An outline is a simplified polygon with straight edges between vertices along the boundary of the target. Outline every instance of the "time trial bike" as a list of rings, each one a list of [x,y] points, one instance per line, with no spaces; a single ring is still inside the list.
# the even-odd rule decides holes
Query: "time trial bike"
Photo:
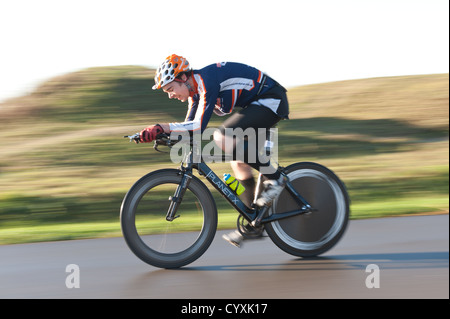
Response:
[[[280,173],[287,177],[287,183],[281,194],[268,206],[261,207],[254,205],[249,209],[229,186],[219,178],[203,159],[194,162],[193,144],[191,139],[189,150],[178,169],[160,169],[149,173],[137,181],[126,194],[121,205],[120,217],[122,233],[128,246],[135,255],[148,264],[162,268],[178,268],[192,263],[205,253],[214,238],[218,223],[218,214],[215,201],[208,187],[197,177],[193,174],[195,170],[208,181],[229,203],[238,213],[237,228],[245,238],[260,237],[264,229],[272,241],[281,249],[289,254],[300,257],[312,257],[322,254],[330,249],[340,240],[346,229],[349,217],[349,198],[345,185],[331,170],[320,164],[309,162],[297,162],[286,167],[278,166]],[[175,143],[167,134],[160,134],[155,141],[154,147],[157,151],[159,146],[172,147]],[[260,173],[257,184],[255,200],[261,190],[262,175]],[[127,137],[138,142],[139,133]]]

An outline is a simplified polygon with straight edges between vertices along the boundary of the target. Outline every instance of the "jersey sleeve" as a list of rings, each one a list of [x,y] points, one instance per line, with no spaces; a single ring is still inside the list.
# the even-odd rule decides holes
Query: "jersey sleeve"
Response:
[[[194,120],[198,105],[199,100],[199,96],[197,95],[193,96],[195,97],[190,97],[189,100],[188,110],[186,116],[185,121],[190,121]]]
[[[214,110],[215,106],[217,100],[218,92],[214,87],[206,89],[204,85],[203,80],[199,75],[196,75],[196,80],[198,84],[199,90],[198,98],[192,98],[192,105],[191,100],[189,105],[188,110],[185,121],[180,123],[170,123],[170,130],[173,131],[194,131],[201,130],[202,133],[206,128],[209,121]]]

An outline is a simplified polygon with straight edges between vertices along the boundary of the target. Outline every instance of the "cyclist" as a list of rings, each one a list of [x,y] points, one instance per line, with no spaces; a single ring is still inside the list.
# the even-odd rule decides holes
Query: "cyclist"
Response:
[[[170,99],[177,99],[183,102],[188,101],[187,115],[183,123],[161,123],[149,126],[140,132],[140,142],[152,142],[158,134],[186,130],[203,132],[207,125],[213,112],[220,116],[231,114],[235,107],[241,108],[238,112],[234,112],[222,125],[214,135],[214,141],[226,152],[233,151],[233,159],[230,163],[236,178],[246,189],[244,193],[239,196],[248,207],[252,205],[255,188],[255,180],[251,168],[261,171],[261,167],[268,167],[270,162],[262,163],[257,155],[253,156],[244,151],[244,157],[236,160],[236,143],[243,143],[245,150],[249,150],[248,143],[257,143],[257,136],[253,139],[237,141],[224,133],[229,129],[241,128],[243,131],[250,127],[256,130],[259,128],[270,129],[282,119],[288,119],[289,110],[286,89],[258,69],[241,63],[225,62],[210,65],[198,70],[192,69],[186,58],[173,54],[166,58],[156,71],[154,89],[162,89]],[[284,177],[274,168],[270,173],[263,173],[266,179],[262,193],[255,203],[259,206],[268,205],[280,194],[285,185]],[[238,247],[244,238],[236,231],[223,237],[228,241]],[[225,149],[225,145],[232,145],[233,150]],[[232,138],[232,144],[226,141]]]

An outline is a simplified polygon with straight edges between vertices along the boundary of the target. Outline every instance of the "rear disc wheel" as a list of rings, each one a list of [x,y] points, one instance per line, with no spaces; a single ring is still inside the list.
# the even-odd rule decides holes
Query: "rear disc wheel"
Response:
[[[348,223],[349,215],[349,198],[345,186],[332,171],[319,164],[306,162],[291,165],[285,169],[290,182],[295,189],[314,208],[312,212],[276,221],[266,224],[265,228],[269,236],[278,247],[290,254],[301,257],[310,257],[319,255],[331,249],[340,239],[344,233]],[[287,189],[284,189],[278,198],[274,200],[269,214],[276,214],[301,209]]]

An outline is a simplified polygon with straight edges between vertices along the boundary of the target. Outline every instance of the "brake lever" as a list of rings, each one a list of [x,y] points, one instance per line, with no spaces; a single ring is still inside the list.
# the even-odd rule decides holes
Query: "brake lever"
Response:
[[[163,153],[170,153],[168,152],[159,150],[158,147],[160,145],[164,145],[170,147],[173,145],[170,140],[170,138],[168,134],[162,133],[157,136],[157,139],[154,140],[154,143],[153,148],[157,151]],[[124,138],[129,138],[129,141],[132,142],[140,143],[140,133],[136,133],[132,135],[125,135]]]
[[[129,138],[129,142],[134,142],[139,143],[140,141],[140,133],[136,133],[134,134],[129,136],[127,135],[123,137],[125,138]]]

